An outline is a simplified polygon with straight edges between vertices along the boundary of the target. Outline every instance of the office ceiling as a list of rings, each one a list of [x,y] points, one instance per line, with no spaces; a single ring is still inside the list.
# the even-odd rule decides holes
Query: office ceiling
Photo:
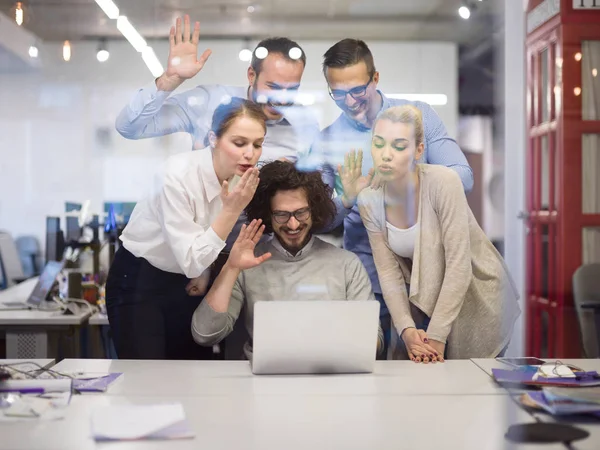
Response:
[[[474,7],[469,21],[459,18],[458,9],[465,0],[113,0],[120,10],[146,39],[166,39],[175,18],[187,14],[201,23],[201,35],[207,39],[222,39],[241,38],[258,39],[268,36],[282,35],[298,40],[337,40],[347,36],[371,40],[397,40],[446,41],[459,43],[460,90],[461,109],[488,108],[493,104],[493,87],[494,81],[493,52],[495,45],[502,33],[502,22],[495,10],[497,2],[493,0],[468,0]],[[22,0],[25,10],[25,27],[45,41],[113,39],[122,39],[114,21],[107,18],[94,0]],[[0,12],[13,17],[15,0],[0,0]],[[253,13],[247,10],[253,6]]]
[[[126,15],[142,35],[147,38],[165,38],[175,18],[187,13],[195,20],[200,20],[203,35],[208,38],[220,38],[243,37],[258,38],[275,35],[285,35],[298,40],[315,39],[338,39],[349,36],[367,39],[422,40],[450,41],[465,44],[482,41],[493,28],[493,0],[475,1],[477,8],[469,20],[462,20],[456,13],[463,0],[114,0],[122,15]],[[108,20],[94,0],[25,0],[26,27],[45,40],[53,41],[119,37],[114,21]],[[0,0],[0,11],[10,16],[15,0]],[[249,5],[255,8],[253,13],[248,12]]]

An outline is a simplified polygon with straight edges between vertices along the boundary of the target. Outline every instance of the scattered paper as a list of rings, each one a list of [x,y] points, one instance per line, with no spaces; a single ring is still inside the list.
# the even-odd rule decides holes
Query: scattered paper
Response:
[[[561,364],[559,365],[542,365],[539,369],[542,375],[549,378],[559,377],[560,378],[575,378],[576,376],[570,368],[565,365]]]
[[[92,432],[94,439],[98,441],[111,440],[169,439],[193,438],[194,434],[186,419],[182,404],[164,404],[162,405],[114,405],[98,408],[92,412]]]

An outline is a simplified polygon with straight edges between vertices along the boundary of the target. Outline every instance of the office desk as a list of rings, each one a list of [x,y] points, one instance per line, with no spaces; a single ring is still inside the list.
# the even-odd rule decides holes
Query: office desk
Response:
[[[109,325],[109,323],[107,315],[100,312],[96,312],[89,318],[88,323],[89,325],[96,326],[100,326]]]
[[[65,315],[57,311],[27,310],[0,310],[0,330],[6,330],[6,358],[45,358],[49,355],[55,354],[55,349],[49,348],[48,333],[63,330],[70,327],[78,327],[90,316],[90,312],[85,308],[76,314],[70,315]],[[34,278],[0,292],[0,303],[26,300],[37,282],[37,278]]]
[[[446,362],[442,364],[428,365],[417,364],[410,361],[377,361],[374,374],[365,374],[334,376],[253,376],[248,361],[162,361],[140,360],[67,360],[60,361],[55,368],[60,371],[109,372],[122,372],[127,375],[109,391],[109,395],[120,395],[124,394],[143,395],[150,393],[157,395],[228,395],[235,391],[241,395],[286,395],[292,390],[299,395],[461,395],[494,395],[506,393],[489,380],[489,376],[468,360]]]
[[[0,365],[20,363],[33,363],[38,365],[46,369],[51,368],[55,363],[55,359],[0,359]],[[20,366],[16,368],[21,368]]]
[[[554,417],[543,412],[533,414],[535,418],[543,422],[558,423],[563,423],[568,424],[585,429],[590,433],[590,437],[573,445],[573,448],[579,450],[596,450],[600,449],[600,419],[587,416],[566,416],[562,418]],[[473,363],[477,365],[481,370],[490,375],[490,382],[496,384],[492,378],[492,368],[498,368],[505,369],[511,367],[493,359],[472,359]],[[561,359],[562,362],[576,366],[588,371],[595,370],[600,373],[600,359]],[[519,394],[526,391],[526,389],[511,389],[510,394]]]
[[[503,438],[508,426],[515,423],[532,423],[535,419],[515,405],[508,395],[456,395],[456,390],[443,378],[449,374],[432,366],[418,366],[411,362],[378,362],[377,373],[370,375],[274,376],[253,376],[245,362],[157,361],[100,361],[66,360],[56,365],[56,370],[124,370],[124,376],[104,395],[73,396],[65,420],[49,423],[20,423],[0,428],[0,449],[86,450],[108,447],[112,450],[160,449],[187,450],[207,449],[222,450],[240,449],[249,450],[372,450],[422,449],[479,450],[531,449],[564,450],[563,445],[533,445],[513,446]],[[181,402],[189,421],[197,436],[192,440],[153,442],[147,441],[97,444],[91,439],[90,416],[95,407],[114,404],[149,404]],[[411,392],[391,395],[389,386],[408,382],[412,387],[419,384],[419,376],[431,384],[444,386],[447,394],[439,393],[441,388],[430,387],[429,391],[438,393]],[[412,370],[412,366],[434,370],[428,375]],[[467,372],[471,362],[465,361],[459,367]],[[480,375],[487,376],[475,366]]]
[[[594,370],[600,373],[600,359],[561,359],[560,361],[564,363],[573,365],[588,371],[592,371]],[[493,359],[471,359],[472,362],[485,372],[491,376],[492,374],[492,368],[501,369],[511,369],[511,366]],[[544,361],[553,362],[552,358]]]

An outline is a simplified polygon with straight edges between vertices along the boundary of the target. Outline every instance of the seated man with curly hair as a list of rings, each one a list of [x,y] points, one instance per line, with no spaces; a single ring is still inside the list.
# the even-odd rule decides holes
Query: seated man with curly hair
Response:
[[[313,235],[312,229],[322,229],[334,219],[335,206],[331,198],[331,189],[322,180],[319,172],[300,172],[290,162],[274,161],[263,166],[260,170],[260,182],[255,194],[245,211],[251,223],[243,228],[231,251],[227,262],[204,299],[195,311],[192,321],[192,333],[196,342],[204,346],[211,346],[221,341],[231,333],[245,302],[244,321],[251,340],[245,344],[244,351],[247,358],[252,359],[252,333],[254,304],[259,301],[314,300],[375,300],[366,270],[356,255],[326,242]],[[259,244],[263,231],[274,234],[272,238]],[[382,349],[383,335],[379,330],[378,349]]]

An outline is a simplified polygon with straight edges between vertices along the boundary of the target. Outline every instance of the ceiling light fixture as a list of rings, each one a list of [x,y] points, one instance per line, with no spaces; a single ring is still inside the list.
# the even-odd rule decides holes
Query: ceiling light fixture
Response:
[[[119,16],[117,20],[117,28],[123,35],[131,44],[137,52],[142,52],[147,45],[145,40],[137,31],[129,21],[126,16]]]
[[[39,53],[38,49],[35,45],[31,45],[33,46],[30,46],[28,52],[30,57],[33,58],[37,58]]]
[[[94,0],[110,19],[116,19],[117,23],[117,28],[121,33],[129,42],[137,52],[141,53],[142,58],[148,68],[155,77],[161,76],[164,70],[153,49],[148,45],[146,41],[129,21],[126,16],[119,15],[119,9],[112,0]],[[97,54],[98,60],[102,62],[108,60],[109,54],[106,49],[100,49]]]
[[[24,20],[24,14],[22,2],[17,2],[15,5],[15,21],[19,27],[22,25]]]
[[[110,55],[109,51],[107,49],[106,40],[104,39],[100,41],[100,42],[97,53],[97,60],[100,62],[105,62],[109,59]]]
[[[243,48],[239,53],[239,59],[244,62],[248,62],[251,61],[252,57],[252,51],[247,48]]]
[[[152,47],[146,46],[142,52],[142,58],[154,77],[158,77],[164,73],[164,69],[162,65],[158,59]]]
[[[255,6],[251,5],[247,7],[247,12],[251,14],[252,13],[254,13],[256,9]]]
[[[302,51],[300,48],[296,47],[293,47],[289,50],[288,55],[291,59],[296,60],[300,59],[302,56]]]
[[[65,40],[63,46],[62,52],[64,61],[66,62],[70,61],[72,53],[71,50],[71,45],[69,41],[67,40]]]
[[[257,58],[260,59],[265,59],[268,55],[268,51],[265,47],[261,46],[256,48],[254,53]]]
[[[463,5],[458,9],[458,13],[460,17],[466,20],[470,18],[471,14],[471,11],[469,7],[465,5]]]
[[[253,54],[251,50],[250,49],[250,41],[247,37],[244,41],[242,49],[240,51],[238,56],[241,61],[246,62],[250,62],[252,58]]]
[[[95,0],[98,5],[110,19],[117,19],[119,16],[119,9],[112,0]]]

